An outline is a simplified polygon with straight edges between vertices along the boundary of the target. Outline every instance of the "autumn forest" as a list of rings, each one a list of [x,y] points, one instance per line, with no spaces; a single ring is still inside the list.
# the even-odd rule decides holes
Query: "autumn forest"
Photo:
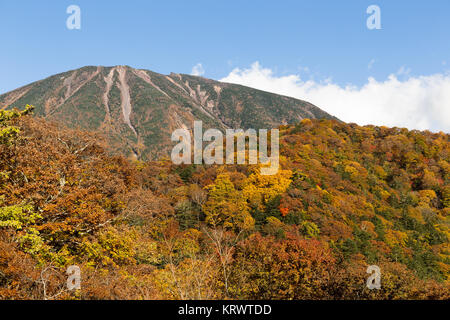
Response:
[[[348,124],[335,120],[303,120],[297,124],[280,126],[280,169],[276,175],[261,175],[259,165],[175,165],[168,159],[147,162],[134,160],[110,153],[103,137],[91,132],[71,129],[31,116],[33,106],[21,110],[0,110],[0,299],[284,299],[450,299],[450,136],[444,133]],[[381,271],[381,289],[369,290],[366,285],[368,265],[378,265]],[[68,290],[66,269],[73,265],[80,266],[81,289]]]

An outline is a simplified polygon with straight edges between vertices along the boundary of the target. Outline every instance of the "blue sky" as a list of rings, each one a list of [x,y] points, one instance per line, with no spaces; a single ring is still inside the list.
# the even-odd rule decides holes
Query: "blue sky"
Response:
[[[303,81],[312,80],[318,82],[329,81],[341,87],[351,84],[360,87],[366,85],[370,76],[382,82],[394,73],[400,79],[448,73],[450,62],[450,18],[450,0],[421,1],[389,0],[303,1],[299,0],[255,1],[214,0],[170,1],[115,1],[85,0],[59,1],[49,0],[31,1],[17,0],[11,1],[1,0],[0,5],[0,29],[2,48],[0,52],[0,94],[54,74],[87,65],[128,65],[167,74],[171,72],[190,73],[194,65],[201,63],[206,78],[226,79],[235,68],[243,70],[258,61],[261,67],[270,69],[273,77],[295,75]],[[66,25],[66,8],[73,3],[81,8],[81,30],[67,30]],[[366,27],[367,7],[376,3],[381,9],[382,30],[370,30]]]

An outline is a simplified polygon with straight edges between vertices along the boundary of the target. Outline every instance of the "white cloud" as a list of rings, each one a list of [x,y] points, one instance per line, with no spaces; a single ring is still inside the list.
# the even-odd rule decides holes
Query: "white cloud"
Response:
[[[200,76],[204,75],[205,71],[201,63],[196,64],[192,69],[191,74],[192,75],[196,76]]]
[[[373,78],[369,78],[366,84],[360,87],[351,85],[343,86],[333,83],[330,79],[319,82],[312,80],[303,81],[297,74],[282,76],[276,76],[271,69],[264,68],[257,61],[246,69],[236,68],[226,77],[220,81],[240,84],[271,92],[289,96],[308,101],[344,121],[357,123],[361,125],[368,124],[403,127],[413,129],[450,132],[450,74],[436,74],[428,76],[408,77],[404,80],[399,80],[397,75],[406,75],[409,69],[401,68],[397,74],[391,74],[385,81],[378,81]]]
[[[375,59],[371,59],[371,60],[368,65],[368,68],[369,70],[372,69],[373,66],[376,61]]]

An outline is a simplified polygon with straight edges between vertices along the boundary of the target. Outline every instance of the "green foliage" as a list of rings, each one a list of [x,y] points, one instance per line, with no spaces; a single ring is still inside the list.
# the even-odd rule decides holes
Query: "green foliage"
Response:
[[[179,175],[183,182],[187,183],[191,181],[192,176],[196,169],[195,165],[188,165],[186,166],[180,166],[176,168],[176,171]]]

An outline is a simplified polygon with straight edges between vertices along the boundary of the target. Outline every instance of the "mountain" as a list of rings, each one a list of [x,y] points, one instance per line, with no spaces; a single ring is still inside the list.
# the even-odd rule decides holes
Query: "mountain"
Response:
[[[136,69],[126,66],[105,67],[88,66],[82,68],[55,75],[43,80],[35,82],[0,96],[0,108],[22,108],[29,103],[35,106],[35,115],[73,128],[77,127],[94,131],[106,136],[110,146],[116,151],[143,159],[155,159],[167,155],[173,144],[170,140],[172,131],[179,128],[192,128],[194,120],[202,120],[205,128],[238,128],[247,129],[272,128],[284,124],[296,123],[305,118],[336,119],[317,107],[307,102],[246,87],[183,74],[162,75],[148,70]]]

